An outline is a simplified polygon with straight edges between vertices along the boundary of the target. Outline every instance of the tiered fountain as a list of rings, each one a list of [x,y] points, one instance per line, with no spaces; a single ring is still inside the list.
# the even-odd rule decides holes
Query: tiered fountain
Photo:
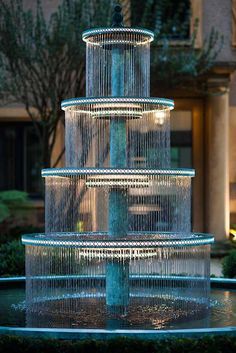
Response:
[[[169,99],[149,98],[150,58],[150,45],[155,35],[150,30],[123,27],[120,7],[116,5],[112,28],[101,28],[88,30],[83,33],[83,39],[86,43],[86,98],[75,98],[62,101],[62,107],[65,111],[66,168],[42,170],[46,186],[46,229],[45,234],[23,236],[23,242],[26,246],[26,257],[27,325],[33,327],[59,327],[92,329],[96,328],[157,329],[168,326],[172,323],[207,317],[209,302],[209,259],[210,247],[213,237],[209,235],[191,233],[191,180],[195,171],[187,169],[170,169],[170,136],[169,115],[175,104]]]

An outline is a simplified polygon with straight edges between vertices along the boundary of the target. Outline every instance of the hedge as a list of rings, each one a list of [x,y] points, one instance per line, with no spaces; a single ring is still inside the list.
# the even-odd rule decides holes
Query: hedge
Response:
[[[0,277],[16,276],[20,276],[24,275],[25,271],[25,251],[24,247],[19,240],[13,240],[13,241],[0,245]]]
[[[21,353],[103,353],[232,353],[236,353],[236,337],[228,336],[208,336],[201,339],[191,339],[187,338],[179,339],[170,339],[151,341],[134,339],[122,338],[104,341],[100,340],[76,341],[67,341],[52,339],[47,339],[25,338],[16,336],[2,335],[0,338],[0,352]]]
[[[229,254],[228,256],[224,257],[222,266],[223,266],[222,270],[224,277],[232,278],[236,278],[236,250],[232,250]]]

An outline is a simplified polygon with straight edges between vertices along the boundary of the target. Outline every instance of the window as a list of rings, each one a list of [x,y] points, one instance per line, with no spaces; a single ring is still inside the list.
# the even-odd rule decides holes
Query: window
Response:
[[[5,123],[1,122],[0,125],[0,190],[7,190],[14,189],[26,191],[32,196],[36,197],[41,195],[42,188],[41,177],[41,159],[40,148],[37,136],[31,123],[23,122]]]

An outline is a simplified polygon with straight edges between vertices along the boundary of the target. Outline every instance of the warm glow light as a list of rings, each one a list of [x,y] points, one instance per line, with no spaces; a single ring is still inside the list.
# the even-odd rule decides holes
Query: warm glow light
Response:
[[[107,117],[111,120],[114,115],[119,117],[120,116],[124,117],[129,116],[137,118],[142,118],[142,112],[141,112],[134,110],[127,109],[125,110],[113,110],[107,109],[109,110],[100,110],[91,112],[92,117],[95,118],[103,117]]]
[[[140,181],[133,181],[127,180],[123,181],[113,180],[106,181],[102,180],[96,180],[92,181],[87,181],[86,184],[87,187],[109,187],[136,187],[138,186],[143,187],[147,187],[149,186],[149,182],[148,181],[144,182]]]
[[[163,125],[166,117],[166,111],[164,110],[158,110],[160,111],[156,111],[155,114],[155,124],[162,125]]]
[[[129,175],[105,175],[103,176],[98,176],[88,177],[86,184],[87,187],[140,187],[147,187],[151,185],[152,180],[149,180],[148,177],[143,176],[139,175],[135,176]]]
[[[234,229],[230,229],[229,234],[230,232],[230,240],[234,243],[236,243],[236,230]]]

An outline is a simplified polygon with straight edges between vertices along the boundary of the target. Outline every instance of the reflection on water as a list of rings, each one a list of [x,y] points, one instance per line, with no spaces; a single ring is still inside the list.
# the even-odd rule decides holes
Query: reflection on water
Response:
[[[218,297],[216,297],[213,308],[211,311],[211,315],[212,321],[215,326],[213,327],[226,326],[236,326],[236,291],[215,290],[213,291],[218,293]],[[221,324],[222,325],[218,325],[218,320],[220,320]]]
[[[211,308],[208,320],[204,319],[196,320],[186,323],[168,324],[161,328],[169,329],[188,328],[213,327],[236,326],[236,290],[229,290],[213,289],[211,292]],[[25,307],[24,303],[25,297],[25,290],[22,288],[13,288],[11,289],[0,289],[0,326],[18,326],[25,327]]]

